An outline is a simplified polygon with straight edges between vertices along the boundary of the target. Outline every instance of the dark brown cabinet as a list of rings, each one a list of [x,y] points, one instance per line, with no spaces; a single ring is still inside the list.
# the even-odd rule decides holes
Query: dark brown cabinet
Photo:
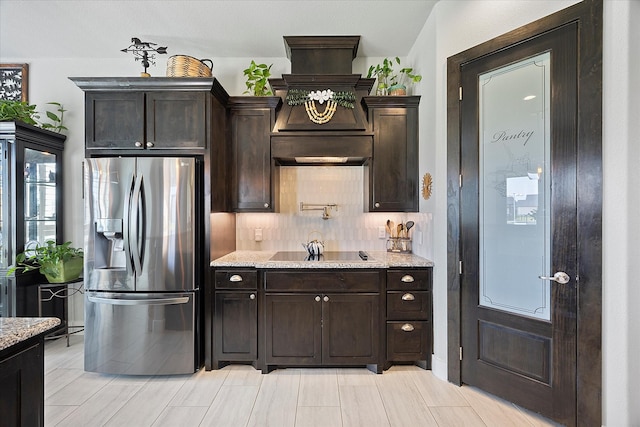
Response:
[[[129,91],[111,91],[107,92],[86,92],[86,149],[122,149],[131,150],[201,148],[206,148],[206,92],[159,91],[155,92]]]
[[[432,302],[431,298],[432,280],[432,269],[387,270],[387,320],[386,324],[387,336],[387,362],[406,362],[411,361],[416,362],[425,368],[429,368],[432,345]]]
[[[418,169],[419,164],[418,153],[418,116],[419,96],[386,96],[384,97],[366,97],[362,100],[368,109],[369,124],[374,135],[373,142],[373,159],[370,165],[366,167],[368,182],[365,187],[365,202],[368,206],[370,212],[418,212],[418,200],[419,184]]]
[[[0,393],[0,412],[2,416],[2,425],[11,426],[44,426],[44,341],[41,335],[27,340],[0,351],[0,381],[2,385]]]
[[[66,136],[20,122],[1,122],[0,127],[0,210],[0,317],[28,316],[38,317],[38,283],[46,283],[46,279],[36,271],[25,273],[19,271],[10,274],[6,273],[14,264],[16,255],[27,249],[34,249],[38,246],[46,245],[47,241],[63,242],[63,176],[63,150]],[[56,299],[42,303],[42,315],[63,318],[66,307],[65,302]],[[74,242],[77,247],[82,242]]]
[[[374,365],[375,370],[382,369],[380,357],[380,280],[378,271],[352,271],[320,272],[307,270],[286,272],[278,271],[266,271],[265,320],[265,363],[267,371],[274,366],[299,365],[303,366],[340,365]]]
[[[215,284],[214,323],[214,348],[212,353],[214,357],[212,363],[214,370],[229,362],[244,361],[256,362],[258,358],[258,325],[257,270],[250,270],[234,269],[232,270],[215,270],[214,275]]]
[[[232,194],[231,199],[232,209],[237,212],[277,212],[278,197],[279,175],[271,156],[270,141],[270,134],[275,122],[276,111],[281,104],[281,99],[277,97],[231,97],[229,101],[230,117]]]

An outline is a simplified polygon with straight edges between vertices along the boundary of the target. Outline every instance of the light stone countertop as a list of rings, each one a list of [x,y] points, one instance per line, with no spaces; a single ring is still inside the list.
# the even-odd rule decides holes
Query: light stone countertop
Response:
[[[3,350],[25,340],[54,328],[61,323],[60,319],[53,317],[0,317],[0,350]]]
[[[367,251],[369,258],[367,261],[303,261],[275,261],[269,260],[277,251],[236,251],[214,260],[210,262],[211,267],[246,267],[270,269],[284,268],[288,269],[293,268],[304,268],[308,269],[329,268],[342,268],[346,269],[361,268],[427,267],[433,267],[433,262],[429,260],[413,254],[403,254],[381,251]]]

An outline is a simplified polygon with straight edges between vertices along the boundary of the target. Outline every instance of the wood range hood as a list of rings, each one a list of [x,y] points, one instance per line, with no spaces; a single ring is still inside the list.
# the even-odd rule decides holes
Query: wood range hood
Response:
[[[285,74],[280,78],[275,78],[268,80],[276,96],[283,100],[282,108],[277,117],[271,136],[271,155],[277,165],[360,165],[368,163],[373,155],[373,134],[367,119],[366,108],[362,101],[370,92],[375,80],[352,73],[352,61],[356,57],[360,36],[285,36],[284,40],[287,56],[291,61],[291,74]],[[287,104],[287,94],[291,89],[311,91],[321,91],[329,89],[334,92],[352,92],[355,96],[354,109],[338,106],[331,120],[323,124],[314,123],[308,115],[304,104],[292,106]],[[323,112],[327,104],[315,102],[319,112]]]

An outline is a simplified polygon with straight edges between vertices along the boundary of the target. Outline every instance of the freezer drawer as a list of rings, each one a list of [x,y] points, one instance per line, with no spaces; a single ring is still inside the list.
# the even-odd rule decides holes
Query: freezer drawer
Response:
[[[85,297],[85,371],[112,374],[141,375],[191,374],[197,369],[195,332],[196,298],[197,292],[162,294],[140,293],[109,293],[87,291]]]

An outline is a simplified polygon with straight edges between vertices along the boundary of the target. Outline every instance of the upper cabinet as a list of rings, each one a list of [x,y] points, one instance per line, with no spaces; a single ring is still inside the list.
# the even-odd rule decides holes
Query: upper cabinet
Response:
[[[183,92],[179,91],[163,92],[149,91],[137,92],[87,92],[86,97],[86,149],[131,149],[138,150],[149,149],[206,148],[206,92]]]
[[[210,95],[219,84],[212,78],[71,78],[85,93],[85,150],[131,150],[135,151],[155,150],[206,149],[209,135]]]
[[[373,134],[373,158],[369,165],[365,167],[365,202],[370,212],[417,212],[419,208],[418,201],[418,169],[419,165],[418,152],[418,118],[419,96],[387,96],[383,97],[363,97],[363,102],[368,110],[368,118]]]
[[[232,210],[239,212],[278,212],[279,174],[271,155],[271,131],[275,123],[276,110],[281,106],[281,99],[277,97],[246,97],[230,97],[229,104],[230,116],[231,155],[229,159],[231,168],[231,200]]]

